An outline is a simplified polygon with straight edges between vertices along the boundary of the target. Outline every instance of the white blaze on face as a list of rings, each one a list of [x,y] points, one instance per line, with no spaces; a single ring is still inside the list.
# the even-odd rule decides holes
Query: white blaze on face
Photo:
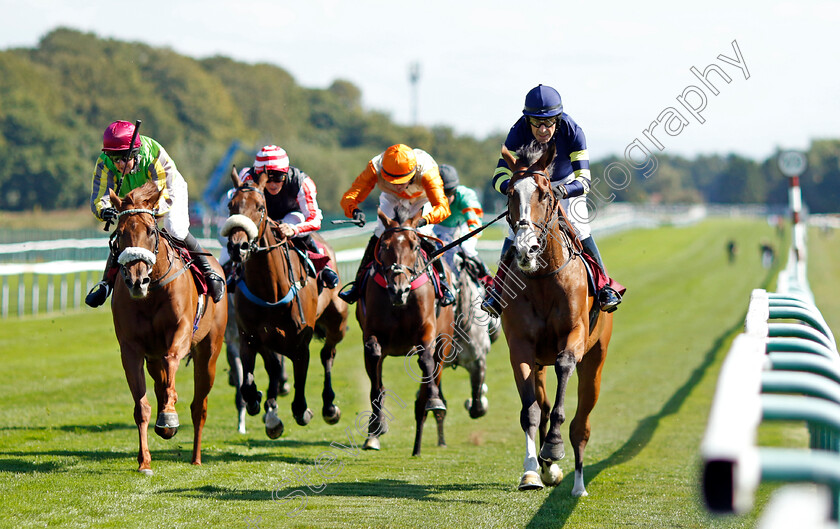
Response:
[[[541,246],[531,218],[531,199],[533,195],[537,190],[536,182],[532,179],[528,178],[519,181],[514,186],[514,193],[517,197],[519,202],[519,217],[520,221],[526,221],[528,225],[519,225],[515,226],[515,237],[513,242],[519,256],[519,264],[520,268],[526,271],[532,270],[538,267],[536,254],[532,253],[532,248]]]

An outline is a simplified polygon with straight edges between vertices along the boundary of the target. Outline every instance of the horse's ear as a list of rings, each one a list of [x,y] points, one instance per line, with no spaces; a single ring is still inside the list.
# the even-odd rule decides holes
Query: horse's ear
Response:
[[[232,167],[231,175],[231,179],[235,188],[239,188],[242,184],[240,179],[236,170],[236,166],[234,164]]]
[[[420,220],[423,216],[423,212],[422,208],[418,210],[411,220],[410,223],[411,226],[416,229],[418,224]]]
[[[256,187],[261,191],[263,190],[268,180],[268,172],[269,171],[265,170],[260,173],[255,181]]]
[[[395,222],[391,219],[379,208],[377,210],[377,215],[379,219],[383,224],[387,228],[391,228],[396,227]]]
[[[549,167],[553,160],[555,156],[556,152],[556,145],[554,141],[549,141],[545,150],[538,163],[544,168]]]
[[[510,169],[513,169],[516,163],[516,158],[508,149],[505,145],[502,146],[501,155],[505,161]]]
[[[112,206],[119,210],[122,208],[122,199],[115,193],[113,189],[109,189],[109,195],[110,201]]]

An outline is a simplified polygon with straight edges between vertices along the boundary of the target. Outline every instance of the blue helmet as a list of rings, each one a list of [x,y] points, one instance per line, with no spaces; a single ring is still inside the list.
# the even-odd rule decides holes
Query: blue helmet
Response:
[[[563,110],[562,102],[560,94],[554,88],[541,84],[530,90],[526,96],[523,114],[527,116],[540,117],[552,117],[561,114]]]

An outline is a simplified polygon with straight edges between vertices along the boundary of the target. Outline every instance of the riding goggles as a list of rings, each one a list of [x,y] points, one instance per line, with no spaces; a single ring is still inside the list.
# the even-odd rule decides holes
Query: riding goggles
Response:
[[[285,181],[288,173],[284,171],[269,170],[267,173],[268,177],[267,182],[281,183]]]
[[[108,158],[115,164],[122,162],[126,163],[137,154],[138,150],[132,150],[127,152],[125,151],[106,151],[105,153]]]
[[[531,126],[538,128],[543,125],[550,128],[556,124],[559,120],[561,116],[557,116],[546,118],[536,118],[529,115],[528,121]]]

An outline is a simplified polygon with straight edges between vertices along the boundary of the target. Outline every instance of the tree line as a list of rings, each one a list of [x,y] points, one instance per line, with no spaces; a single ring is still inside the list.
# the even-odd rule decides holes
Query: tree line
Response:
[[[60,27],[45,35],[36,47],[0,50],[0,195],[0,209],[14,211],[84,207],[88,201],[93,164],[101,148],[102,131],[113,119],[144,120],[142,132],[162,142],[189,183],[192,199],[199,197],[216,165],[234,140],[256,148],[274,142],[289,151],[291,162],[312,176],[318,185],[320,204],[326,213],[338,213],[340,196],[373,156],[396,142],[427,150],[439,162],[457,167],[463,183],[493,196],[489,184],[504,137],[496,134],[482,139],[457,134],[447,126],[405,126],[394,123],[388,114],[363,108],[361,90],[349,81],[337,79],[327,89],[301,87],[282,67],[262,63],[249,64],[218,56],[199,60],[145,44],[108,39]],[[786,203],[787,182],[777,169],[774,156],[760,162],[733,154],[699,156],[693,159],[662,154],[655,173],[647,178],[638,170],[632,168],[632,184],[621,188],[601,177],[595,190],[620,200],[641,203]],[[803,198],[813,212],[834,211],[840,189],[840,140],[814,140],[808,153],[809,169],[802,178]],[[592,178],[598,178],[617,157],[593,162]],[[239,153],[233,161],[240,167],[252,164],[252,154]]]

